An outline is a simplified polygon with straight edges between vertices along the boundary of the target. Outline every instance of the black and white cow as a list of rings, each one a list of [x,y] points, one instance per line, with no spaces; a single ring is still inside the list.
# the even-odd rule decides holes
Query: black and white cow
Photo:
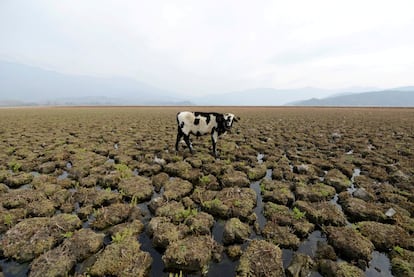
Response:
[[[177,114],[177,118],[178,130],[176,144],[175,146],[177,153],[180,140],[183,137],[191,153],[193,153],[193,149],[192,144],[189,137],[191,133],[192,134],[198,136],[209,134],[211,135],[213,150],[214,155],[217,157],[217,153],[216,146],[218,136],[222,135],[231,129],[233,122],[237,122],[238,118],[236,118],[234,114],[230,113],[224,113],[224,114],[212,112],[194,112],[184,111]]]

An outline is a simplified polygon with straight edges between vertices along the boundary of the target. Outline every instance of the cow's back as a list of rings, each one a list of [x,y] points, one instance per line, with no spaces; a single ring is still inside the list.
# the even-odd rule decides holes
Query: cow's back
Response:
[[[217,126],[217,117],[216,113],[192,112],[185,111],[177,113],[177,122],[183,133],[186,134],[203,135],[211,133],[213,128]]]

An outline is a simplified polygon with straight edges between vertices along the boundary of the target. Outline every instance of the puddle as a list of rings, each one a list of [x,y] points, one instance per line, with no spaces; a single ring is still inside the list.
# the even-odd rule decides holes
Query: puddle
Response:
[[[235,276],[236,269],[239,263],[238,259],[237,261],[232,261],[223,250],[222,258],[219,263],[211,262],[209,267],[207,276]],[[218,243],[222,244],[225,221],[220,219],[215,222],[212,231],[212,236]]]
[[[105,235],[103,242],[103,243],[105,247],[112,243],[112,239],[111,235],[107,234],[108,235]]]
[[[31,175],[35,177],[40,176],[40,173],[36,171],[33,171],[29,173],[31,174]]]
[[[134,168],[133,173],[134,176],[138,176],[139,174],[138,169],[136,168]]]
[[[361,170],[359,168],[355,168],[353,172],[353,174],[351,178],[351,185],[348,189],[347,187],[347,192],[352,195],[353,192],[356,191],[356,188],[354,184],[354,179],[355,177],[360,175]],[[334,204],[336,207],[342,211],[343,211],[342,206],[338,204],[338,194],[336,193],[334,197],[330,200],[330,203]],[[346,218],[346,225],[351,225],[351,224]]]
[[[139,235],[139,241],[141,245],[141,250],[150,253],[151,256],[153,260],[150,273],[149,275],[152,276],[161,276],[166,275],[164,271],[165,266],[162,260],[162,254],[157,251],[152,245],[152,242],[147,233],[145,231]]]
[[[147,225],[152,217],[152,215],[148,207],[150,201],[146,201],[138,204],[137,206],[139,207],[143,215],[143,223],[145,224],[145,228],[143,232],[139,235],[138,239],[141,245],[141,250],[148,252],[151,256],[153,260],[150,272],[149,271],[149,276],[169,276],[165,271],[164,273],[165,268],[164,264],[162,260],[162,254],[158,250],[153,247],[152,242],[146,231]],[[154,190],[151,199],[152,200],[162,195],[164,191],[164,187],[162,187],[161,191],[158,193]]]
[[[339,210],[343,211],[342,206],[338,204],[338,198],[339,200],[338,194],[337,192],[334,196],[329,202],[335,205]]]
[[[82,228],[89,228],[91,223],[94,221],[95,221],[96,217],[92,214],[88,216],[88,220],[82,223]]]
[[[268,180],[271,180],[272,178],[272,169],[267,169],[266,172],[266,174],[264,178]]]
[[[67,169],[71,169],[72,167],[72,163],[71,162],[67,162],[66,167]]]
[[[297,252],[309,255],[310,257],[314,258],[316,253],[318,241],[325,242],[327,241],[326,237],[321,233],[322,232],[318,230],[311,233],[306,240],[301,243],[298,248]]]
[[[225,253],[222,261],[218,263],[213,263],[209,268],[207,276],[212,276],[210,277],[217,276],[236,276],[236,269],[239,263],[238,261],[233,261],[229,259]]]
[[[215,277],[216,276],[234,276],[236,271],[236,267],[238,266],[239,262],[230,260],[226,254],[224,252],[222,260],[218,263],[211,263],[210,267],[209,268],[207,276]]]
[[[282,249],[282,253],[283,267],[286,269],[290,264],[293,258],[295,252],[302,253],[308,255],[313,258],[314,258],[316,253],[317,247],[317,242],[319,241],[326,242],[326,238],[322,235],[321,231],[318,230],[311,233],[306,240],[301,243],[296,251],[295,251],[291,249]],[[321,275],[317,272],[311,272],[313,273],[309,276],[319,276]]]
[[[85,260],[80,263],[77,264],[75,268],[75,273],[76,273],[80,275],[83,273],[87,272],[92,265],[96,262],[97,258],[97,256],[99,255],[95,254],[89,257]],[[74,275],[77,276],[76,274]]]
[[[141,203],[137,205],[141,211],[143,215],[144,222],[147,223],[151,218],[151,212],[149,210],[148,206],[148,202],[143,202],[145,203]]]
[[[286,269],[290,264],[293,258],[294,251],[291,249],[284,249],[283,247],[282,252],[282,256],[283,268],[285,268]]]
[[[5,260],[0,260],[0,267],[2,268],[2,272],[4,276],[5,277],[12,277],[10,276],[17,277],[24,277],[28,276],[29,267],[29,263],[23,263],[21,264],[17,262],[9,260],[3,259]]]
[[[389,259],[388,256],[383,253],[377,252],[379,251],[374,251],[372,254],[373,258],[372,259],[369,263],[369,267],[366,269],[365,274],[367,277],[386,276],[393,276],[391,272],[391,264]]]
[[[67,171],[63,171],[63,173],[57,177],[58,180],[62,180],[68,178],[68,174],[69,175]]]
[[[261,164],[263,163],[263,159],[265,155],[261,153],[258,153],[257,158],[258,163]]]
[[[254,190],[256,193],[256,197],[257,203],[255,208],[254,209],[254,213],[256,214],[258,225],[259,223],[259,230],[261,230],[263,229],[266,222],[266,218],[264,216],[262,212],[263,210],[263,203],[262,198],[260,185],[261,181],[257,181],[252,183],[251,182],[250,188]]]
[[[33,189],[33,186],[31,184],[27,184],[22,186],[21,186],[17,189],[26,190]]]
[[[216,241],[221,244],[222,244],[224,228],[225,221],[220,219],[217,219],[212,229],[212,235],[215,240]]]
[[[351,178],[351,186],[347,189],[348,193],[352,194],[355,190],[356,192],[356,186],[355,188],[354,181],[355,177],[360,176],[361,170],[359,168],[355,168],[353,172],[353,174]]]

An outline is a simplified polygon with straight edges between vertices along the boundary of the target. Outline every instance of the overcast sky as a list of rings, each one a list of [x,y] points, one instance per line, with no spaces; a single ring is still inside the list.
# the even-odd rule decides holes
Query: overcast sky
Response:
[[[266,87],[280,89],[310,86],[331,89],[359,86],[386,88],[413,84],[414,68],[414,0],[361,0],[245,1],[210,0],[206,1],[165,1],[47,0],[0,0],[0,60],[17,62],[68,73],[98,76],[120,76],[129,77],[158,87],[188,94],[193,93],[197,95]]]

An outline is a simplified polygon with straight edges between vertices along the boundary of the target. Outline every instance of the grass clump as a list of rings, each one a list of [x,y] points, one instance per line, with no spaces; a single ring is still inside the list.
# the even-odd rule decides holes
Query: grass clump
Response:
[[[73,236],[73,232],[71,231],[69,231],[63,234],[64,239],[65,238],[71,238]]]
[[[12,161],[8,163],[8,165],[9,169],[13,171],[15,173],[19,172],[22,166],[19,162],[16,161]]]
[[[133,176],[133,172],[131,170],[127,165],[123,164],[115,164],[115,168],[120,174],[122,179],[123,178],[128,178]]]
[[[127,228],[126,228],[121,231],[117,232],[116,234],[111,236],[111,239],[113,243],[120,243],[124,241],[127,237],[131,237],[132,235],[132,230]]]
[[[300,220],[300,219],[304,218],[304,217],[306,214],[306,212],[302,212],[296,207],[294,207],[293,210],[293,215],[296,220]]]
[[[398,246],[394,246],[393,250],[400,255],[402,255],[404,251],[404,249],[397,245]]]
[[[175,215],[175,221],[182,221],[186,219],[191,216],[196,216],[198,214],[198,210],[197,209],[193,209],[189,208],[188,209],[184,209],[180,211],[176,214]]]
[[[210,183],[211,181],[210,177],[207,175],[200,177],[199,180],[200,184],[201,184],[205,185]]]

